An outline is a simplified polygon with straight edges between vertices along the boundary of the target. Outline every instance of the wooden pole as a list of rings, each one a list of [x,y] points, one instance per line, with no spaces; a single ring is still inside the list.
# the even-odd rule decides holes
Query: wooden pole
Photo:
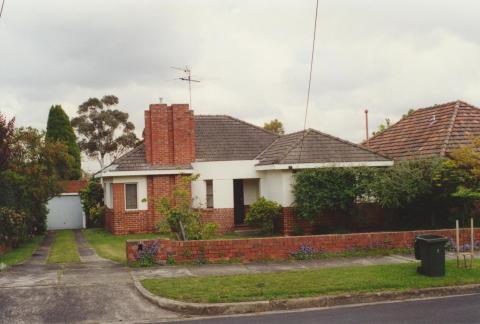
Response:
[[[474,248],[474,221],[472,216],[470,224],[471,226],[471,252],[470,267],[473,267],[473,260],[475,255]]]
[[[369,133],[368,116],[368,111],[366,108],[365,113],[365,133],[366,145],[368,145],[369,137]]]
[[[459,265],[459,252],[460,254],[459,245],[459,222],[457,218],[456,223],[456,244],[457,260],[457,268]]]

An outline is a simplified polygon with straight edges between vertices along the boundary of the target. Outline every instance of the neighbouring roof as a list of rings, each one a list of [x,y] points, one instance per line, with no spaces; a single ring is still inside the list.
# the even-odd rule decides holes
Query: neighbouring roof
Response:
[[[63,189],[62,193],[79,193],[82,189],[86,188],[88,184],[88,180],[67,180],[61,182],[60,185]]]
[[[274,142],[263,152],[256,158],[261,161],[256,165],[288,164],[303,163],[327,163],[360,162],[389,161],[389,159],[365,148],[338,138],[312,129],[307,130],[285,135],[280,137]]]
[[[432,156],[443,156],[450,151],[463,145],[470,143],[472,138],[480,135],[480,109],[462,101],[456,101],[430,107],[418,109],[384,131],[374,136],[364,145],[368,148],[397,160],[404,160]]]

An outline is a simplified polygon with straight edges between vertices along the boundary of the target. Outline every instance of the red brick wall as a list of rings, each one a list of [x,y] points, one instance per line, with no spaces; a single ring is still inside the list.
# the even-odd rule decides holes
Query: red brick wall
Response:
[[[7,245],[0,244],[0,256],[4,254],[10,250],[9,247],[5,246]]]
[[[163,165],[184,167],[195,160],[195,127],[193,111],[185,104],[176,104],[169,106],[165,104],[152,104],[144,114],[145,120],[145,134],[144,139],[146,159],[147,163],[155,165]],[[171,197],[175,184],[179,184],[180,175],[170,175],[166,176],[147,176],[148,211],[125,211],[124,200],[123,184],[114,184],[114,200],[113,209],[107,211],[105,227],[115,234],[140,233],[155,231],[155,225],[161,219],[161,215],[156,211],[155,203],[164,197]]]
[[[202,221],[205,223],[218,223],[218,234],[222,234],[233,231],[234,227],[234,208],[211,208],[207,209],[201,209],[202,217]]]
[[[175,104],[171,106],[172,113],[173,139],[172,143],[173,147],[172,149],[174,153],[173,160],[173,164],[178,165],[187,165],[195,160],[195,125],[193,111],[189,110],[189,106],[186,104]]]
[[[176,185],[181,183],[181,175],[167,175],[163,176],[147,176],[148,210],[134,211],[125,211],[124,188],[124,183],[117,183],[113,184],[113,209],[107,209],[105,217],[105,228],[115,235],[123,235],[131,233],[152,233],[156,231],[155,226],[161,219],[161,215],[155,206],[164,197],[171,197],[174,189]],[[224,233],[233,230],[234,222],[233,209],[206,209],[202,211],[202,221],[206,223],[214,222],[219,225],[218,233]],[[191,189],[188,186],[187,190]]]
[[[152,104],[145,113],[145,145],[146,159],[147,163],[157,165],[187,165],[195,160],[195,128],[193,111],[189,110],[189,106],[185,104],[176,104],[169,106],[165,104]]]
[[[186,262],[198,260],[204,258],[210,262],[234,260],[246,262],[268,259],[275,260],[284,260],[290,258],[291,253],[299,250],[301,245],[307,245],[319,252],[340,252],[355,249],[388,248],[411,248],[416,235],[427,233],[439,235],[455,239],[455,229],[445,229],[443,230],[427,230],[403,232],[384,232],[351,234],[281,237],[246,239],[198,241],[174,241],[165,239],[136,241],[132,240],[127,241],[127,259],[129,263],[135,261],[139,244],[149,245],[156,241],[158,245],[157,261],[166,261],[169,254],[173,257],[176,262]],[[461,238],[469,238],[469,228],[461,231]],[[480,232],[478,227],[475,231],[475,240],[480,240]]]

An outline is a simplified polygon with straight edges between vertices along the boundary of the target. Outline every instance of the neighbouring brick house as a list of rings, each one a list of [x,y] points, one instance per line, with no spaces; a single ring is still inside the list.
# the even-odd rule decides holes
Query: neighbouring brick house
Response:
[[[370,139],[364,146],[375,151],[385,155],[395,160],[408,160],[427,157],[438,156],[445,156],[451,151],[463,145],[469,144],[474,137],[480,136],[480,109],[462,101],[456,101],[430,107],[417,109],[412,113]]]
[[[191,191],[193,206],[202,210],[203,221],[218,223],[220,232],[228,232],[243,224],[247,207],[261,196],[277,202],[283,206],[283,215],[281,225],[283,233],[290,234],[295,223],[292,205],[294,198],[292,193],[293,173],[301,169],[326,167],[371,166],[389,166],[394,162],[368,149],[312,129],[281,136],[274,134],[256,126],[226,115],[195,115],[186,104],[152,104],[145,113],[144,142],[115,161],[96,176],[103,179],[107,211],[105,224],[108,230],[117,235],[131,233],[152,232],[161,215],[153,209],[153,200],[171,195],[174,187],[182,175],[199,174],[199,179],[191,183]]]

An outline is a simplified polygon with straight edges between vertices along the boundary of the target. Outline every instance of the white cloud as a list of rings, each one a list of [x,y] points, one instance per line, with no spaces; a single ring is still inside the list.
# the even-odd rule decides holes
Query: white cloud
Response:
[[[180,74],[170,66],[191,65],[195,76],[203,81],[193,87],[193,107],[198,114],[230,114],[260,125],[273,118],[282,119],[288,132],[302,129],[315,3],[309,0],[297,1],[251,0],[245,1],[221,0],[195,1],[114,0],[92,1],[17,0],[8,2],[0,22],[0,110],[17,117],[18,124],[45,128],[48,110],[52,104],[62,104],[70,116],[74,116],[77,106],[87,98],[111,93],[119,96],[122,109],[128,111],[140,134],[143,127],[143,110],[161,97],[168,103],[189,102],[185,84],[175,79]],[[369,108],[372,130],[387,117],[395,121],[409,109],[462,98],[474,104],[480,104],[480,60],[480,35],[476,28],[480,3],[473,1],[439,1],[321,0],[320,4],[317,43],[308,126],[359,143],[364,137],[363,110]]]

